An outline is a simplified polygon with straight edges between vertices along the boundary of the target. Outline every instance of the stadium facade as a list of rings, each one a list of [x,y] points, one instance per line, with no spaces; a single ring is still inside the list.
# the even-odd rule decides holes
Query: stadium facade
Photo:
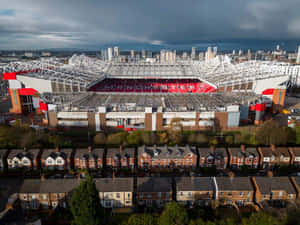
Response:
[[[225,129],[238,126],[242,123],[252,120],[257,124],[261,122],[265,111],[279,112],[283,108],[287,85],[299,85],[300,66],[272,61],[248,61],[236,64],[227,56],[217,56],[211,60],[199,61],[153,62],[111,62],[89,57],[82,55],[74,55],[66,62],[56,58],[50,58],[24,62],[13,62],[4,67],[3,79],[8,81],[12,104],[11,113],[23,113],[35,111],[45,114],[44,122],[53,127],[60,126],[73,126],[88,127],[98,131],[111,127],[129,130],[141,129],[150,130],[164,130],[169,128],[175,119],[180,122],[184,129],[189,130],[209,129],[218,127]]]

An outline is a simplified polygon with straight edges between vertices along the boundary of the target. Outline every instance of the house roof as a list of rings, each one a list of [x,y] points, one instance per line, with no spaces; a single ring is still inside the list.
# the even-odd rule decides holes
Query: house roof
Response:
[[[287,147],[276,147],[276,150],[280,156],[283,155],[285,157],[290,157],[290,155]]]
[[[20,189],[19,192],[22,193],[40,193],[40,190],[41,180],[37,179],[24,179]]]
[[[172,179],[168,177],[139,177],[137,180],[137,192],[171,192],[172,190]]]
[[[25,156],[31,159],[32,160],[34,160],[36,158],[40,151],[39,149],[14,149],[10,150],[10,151],[8,155],[8,159],[13,159],[11,158],[18,157],[20,159],[24,157]]]
[[[59,149],[59,151],[56,151],[56,149],[44,149],[41,156],[41,159],[47,159],[50,155],[50,157],[55,158],[59,156],[60,156],[65,159],[66,159],[70,158],[73,151],[72,149]]]
[[[96,178],[98,179],[94,179],[95,181],[96,186],[99,192],[133,192],[133,178]]]
[[[213,191],[213,182],[212,177],[178,177],[176,178],[175,179],[176,183],[177,191]]]
[[[91,152],[87,149],[76,149],[74,158],[84,158],[88,159],[93,158],[99,159],[97,158],[102,158],[104,153],[104,148],[95,148],[97,149],[92,149]]]
[[[300,147],[292,147],[292,150],[295,156],[298,157],[300,156]]]
[[[257,152],[256,148],[245,148],[245,152],[244,150],[243,152],[241,148],[230,148],[231,153],[234,158],[234,156],[237,157],[249,157],[250,155],[259,156],[258,152]]]
[[[144,153],[147,153],[151,158],[158,159],[164,158],[173,159],[180,159],[184,158],[187,154],[191,153],[195,155],[197,155],[197,151],[196,147],[192,146],[167,146],[168,145],[162,146],[155,146],[157,145],[151,146],[144,146],[146,145],[139,147],[138,151],[138,155],[140,155]]]
[[[249,177],[216,177],[216,181],[218,186],[219,191],[252,191],[254,190]]]
[[[275,191],[284,190],[289,194],[296,194],[296,192],[293,186],[288,177],[255,177],[256,182],[261,193],[264,194],[270,194],[270,192]]]
[[[262,147],[260,148],[262,153],[264,157],[272,157],[272,155],[278,156],[277,155],[275,151],[271,151],[273,150],[269,147]]]
[[[213,151],[209,148],[198,148],[199,156],[202,157],[206,157],[210,155],[211,154],[213,154]]]
[[[121,158],[126,157],[133,158],[135,153],[135,149],[133,148],[122,148],[122,150],[119,148],[108,148],[107,150],[107,154],[106,156],[110,158],[116,157],[120,157]]]

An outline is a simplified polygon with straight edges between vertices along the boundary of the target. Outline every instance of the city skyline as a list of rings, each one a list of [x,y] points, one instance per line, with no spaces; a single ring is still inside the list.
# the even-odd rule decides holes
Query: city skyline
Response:
[[[165,1],[161,2],[155,1],[148,2],[134,1],[119,1],[109,2],[99,1],[95,2],[89,1],[73,1],[71,6],[68,1],[37,1],[33,0],[24,2],[16,0],[8,2],[1,0],[3,6],[0,12],[0,49],[29,49],[52,48],[95,48],[113,43],[132,43],[156,45],[170,45],[180,43],[192,43],[198,41],[243,39],[266,40],[296,40],[300,38],[300,32],[298,28],[300,19],[297,13],[300,3],[294,0],[282,1],[283,0],[267,1],[250,0],[246,2],[229,0],[225,2],[207,1],[189,1],[184,4],[180,1]]]

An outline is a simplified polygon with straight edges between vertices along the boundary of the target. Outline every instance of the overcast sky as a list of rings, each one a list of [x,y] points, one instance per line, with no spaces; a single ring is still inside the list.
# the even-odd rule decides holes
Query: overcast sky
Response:
[[[165,43],[190,42],[194,40],[217,40],[246,38],[261,39],[300,39],[300,0],[105,0],[0,0],[0,49],[22,49],[87,47],[113,43],[131,42],[150,43],[156,44]]]

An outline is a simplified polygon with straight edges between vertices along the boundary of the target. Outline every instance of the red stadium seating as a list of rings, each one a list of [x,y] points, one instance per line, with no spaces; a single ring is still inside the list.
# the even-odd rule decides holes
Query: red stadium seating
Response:
[[[216,89],[211,86],[196,79],[105,79],[97,84],[90,88],[89,91],[100,92],[134,92],[141,93],[139,92],[154,93],[199,93],[216,92]]]

